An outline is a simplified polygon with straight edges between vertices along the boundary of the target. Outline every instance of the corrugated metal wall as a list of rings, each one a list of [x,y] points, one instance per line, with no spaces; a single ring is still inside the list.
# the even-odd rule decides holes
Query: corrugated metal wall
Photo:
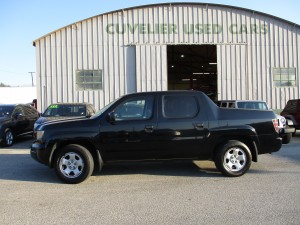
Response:
[[[283,108],[288,99],[300,97],[299,90],[299,81],[297,77],[297,86],[280,88],[273,86],[272,67],[296,67],[298,72],[300,61],[298,56],[299,42],[299,27],[295,25],[273,17],[247,10],[218,5],[202,4],[163,4],[122,10],[97,16],[75,23],[36,40],[38,102],[40,110],[44,110],[47,105],[56,102],[92,102],[98,109],[123,94],[138,91],[144,91],[167,90],[167,45],[188,44],[209,44],[217,46],[218,70],[218,99],[257,99],[266,100],[272,108]],[[103,73],[103,89],[96,91],[75,91],[75,73],[76,69],[101,69]]]

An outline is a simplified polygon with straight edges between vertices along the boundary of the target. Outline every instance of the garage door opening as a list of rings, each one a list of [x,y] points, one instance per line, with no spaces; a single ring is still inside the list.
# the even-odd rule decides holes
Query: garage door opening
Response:
[[[168,90],[199,90],[205,93],[214,100],[217,96],[217,54],[216,45],[168,45],[167,48],[168,72]]]

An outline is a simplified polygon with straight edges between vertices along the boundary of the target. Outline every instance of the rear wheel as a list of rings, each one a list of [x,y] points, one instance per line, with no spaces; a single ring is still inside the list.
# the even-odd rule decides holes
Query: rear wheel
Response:
[[[249,169],[251,165],[252,160],[252,156],[250,151],[248,147],[243,143],[239,141],[236,141],[232,140],[219,147],[215,156],[215,164],[219,171],[226,176],[235,177],[240,176],[247,172]]]
[[[83,181],[91,175],[94,169],[94,163],[93,158],[90,152],[84,147],[79,145],[72,144],[64,147],[58,154],[55,161],[55,169],[56,173],[60,179],[67,183],[75,184]]]
[[[4,134],[4,138],[3,142],[4,146],[7,146],[8,147],[13,145],[14,141],[14,135],[11,129],[7,129]]]

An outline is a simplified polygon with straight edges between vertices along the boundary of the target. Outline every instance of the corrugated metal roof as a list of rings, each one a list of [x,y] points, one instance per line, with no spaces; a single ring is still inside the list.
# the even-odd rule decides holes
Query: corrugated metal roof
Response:
[[[211,6],[215,7],[219,7],[235,9],[242,10],[256,14],[268,17],[284,22],[296,27],[300,28],[300,25],[273,15],[245,8],[241,7],[226,5],[219,4],[205,3],[185,2],[179,3],[181,2],[173,2],[175,3],[171,3],[151,4],[138,6],[121,9],[116,10],[93,16],[73,23],[51,32],[33,41],[33,46],[35,46],[35,42],[36,42],[62,29],[64,29],[77,23],[79,23],[93,18],[96,17],[120,12],[125,11],[142,8],[146,8],[153,7],[162,6],[183,5],[194,5],[198,6],[201,5],[207,7]]]

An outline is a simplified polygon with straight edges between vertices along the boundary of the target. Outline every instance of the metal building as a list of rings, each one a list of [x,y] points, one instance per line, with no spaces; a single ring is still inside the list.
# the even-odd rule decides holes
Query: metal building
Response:
[[[216,100],[227,99],[254,99],[265,100],[274,109],[281,109],[289,99],[300,98],[298,71],[300,67],[300,59],[298,55],[300,35],[300,26],[276,17],[252,10],[224,5],[192,3],[171,3],[167,4],[149,5],[119,10],[99,15],[77,22],[48,34],[34,41],[36,49],[38,106],[42,112],[49,104],[59,102],[89,102],[94,104],[96,108],[100,108],[116,98],[127,93],[136,92],[175,89],[194,89],[203,91]]]

